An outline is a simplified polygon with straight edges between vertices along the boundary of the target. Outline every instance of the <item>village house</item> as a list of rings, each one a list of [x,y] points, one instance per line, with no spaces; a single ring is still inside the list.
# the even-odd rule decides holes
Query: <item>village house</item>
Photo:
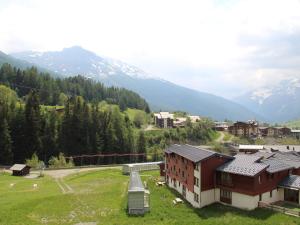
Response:
[[[217,131],[227,131],[229,126],[228,127],[228,123],[226,122],[214,122],[214,126],[213,129]]]
[[[233,157],[222,154],[197,147],[188,145],[173,145],[165,150],[165,160],[166,182],[169,187],[174,189],[180,193],[189,202],[195,207],[200,208],[215,202],[231,205],[238,208],[250,210],[257,208],[260,202],[267,203],[272,203],[278,201],[289,201],[299,204],[300,176],[299,172],[300,164],[300,157],[299,153],[292,151],[283,153],[279,152],[264,155],[259,152],[257,154],[238,154]]]
[[[155,113],[154,116],[154,122],[155,126],[159,127],[160,128],[172,128],[173,126],[174,116],[175,115],[168,112],[158,112],[160,113]]]
[[[228,127],[228,132],[236,136],[253,137],[254,137],[258,136],[259,132],[258,128],[258,124],[256,121],[250,120],[251,121],[244,122],[238,121],[231,126]]]
[[[280,137],[289,136],[291,132],[291,130],[289,128],[285,127],[259,127],[259,130],[260,136],[265,137]]]

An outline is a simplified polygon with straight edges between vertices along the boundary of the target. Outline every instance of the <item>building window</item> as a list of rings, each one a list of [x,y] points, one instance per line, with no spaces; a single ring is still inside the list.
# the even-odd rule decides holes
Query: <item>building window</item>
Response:
[[[181,184],[179,181],[178,184],[179,182],[179,188]]]
[[[221,189],[220,195],[222,196],[220,197],[227,198],[231,199],[231,191],[229,191]]]
[[[199,202],[199,195],[195,193],[194,194],[194,200],[195,202]]]
[[[261,184],[261,176],[259,176],[258,179],[258,183]]]
[[[175,182],[173,184],[176,189],[176,180],[174,178],[173,182]]]
[[[259,201],[262,201],[262,194],[260,194],[259,197]]]
[[[270,198],[272,198],[272,191],[274,190],[271,190],[270,193]]]
[[[196,164],[195,166],[195,170],[198,171],[199,171],[199,164]]]
[[[198,187],[199,187],[199,179],[196,177],[194,177],[194,185]]]
[[[222,184],[228,185],[232,184],[232,178],[230,174],[228,173],[221,173],[221,180]]]
[[[184,177],[184,171],[182,171],[182,177]]]

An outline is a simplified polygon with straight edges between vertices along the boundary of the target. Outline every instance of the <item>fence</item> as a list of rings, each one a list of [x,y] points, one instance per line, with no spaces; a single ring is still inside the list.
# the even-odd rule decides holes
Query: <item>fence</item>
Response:
[[[300,211],[298,211],[287,208],[272,204],[268,204],[263,202],[259,202],[258,205],[258,207],[263,208],[267,208],[275,211],[280,212],[284,214],[293,216],[298,217],[300,217]]]

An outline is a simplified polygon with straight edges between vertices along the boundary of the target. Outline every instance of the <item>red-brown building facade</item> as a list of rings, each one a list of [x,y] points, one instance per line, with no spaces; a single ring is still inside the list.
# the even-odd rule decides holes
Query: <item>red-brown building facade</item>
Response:
[[[291,188],[289,185],[283,186],[280,184],[290,178],[290,174],[298,175],[300,168],[294,165],[289,165],[284,162],[279,160],[281,156],[272,155],[265,158],[261,156],[241,154],[234,157],[224,155],[211,151],[188,145],[173,145],[165,150],[166,180],[168,186],[178,191],[188,201],[195,207],[202,207],[215,202],[219,202],[248,210],[256,208],[259,202],[269,203],[277,201],[290,199],[299,204],[299,190],[297,191],[295,187]],[[294,190],[294,193],[285,189]],[[300,155],[296,155],[300,159]]]

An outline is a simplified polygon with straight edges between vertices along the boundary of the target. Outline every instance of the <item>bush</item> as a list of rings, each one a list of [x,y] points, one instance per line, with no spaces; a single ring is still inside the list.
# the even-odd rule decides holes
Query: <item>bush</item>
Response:
[[[72,158],[70,158],[68,162],[67,162],[65,157],[63,153],[59,153],[59,156],[57,157],[52,156],[48,162],[49,163],[49,167],[52,168],[70,168],[74,167],[74,163]]]
[[[31,158],[32,159],[26,159],[26,165],[30,166],[32,168],[36,169],[40,169],[44,166],[44,162],[40,160],[39,159],[36,153],[34,153]]]

